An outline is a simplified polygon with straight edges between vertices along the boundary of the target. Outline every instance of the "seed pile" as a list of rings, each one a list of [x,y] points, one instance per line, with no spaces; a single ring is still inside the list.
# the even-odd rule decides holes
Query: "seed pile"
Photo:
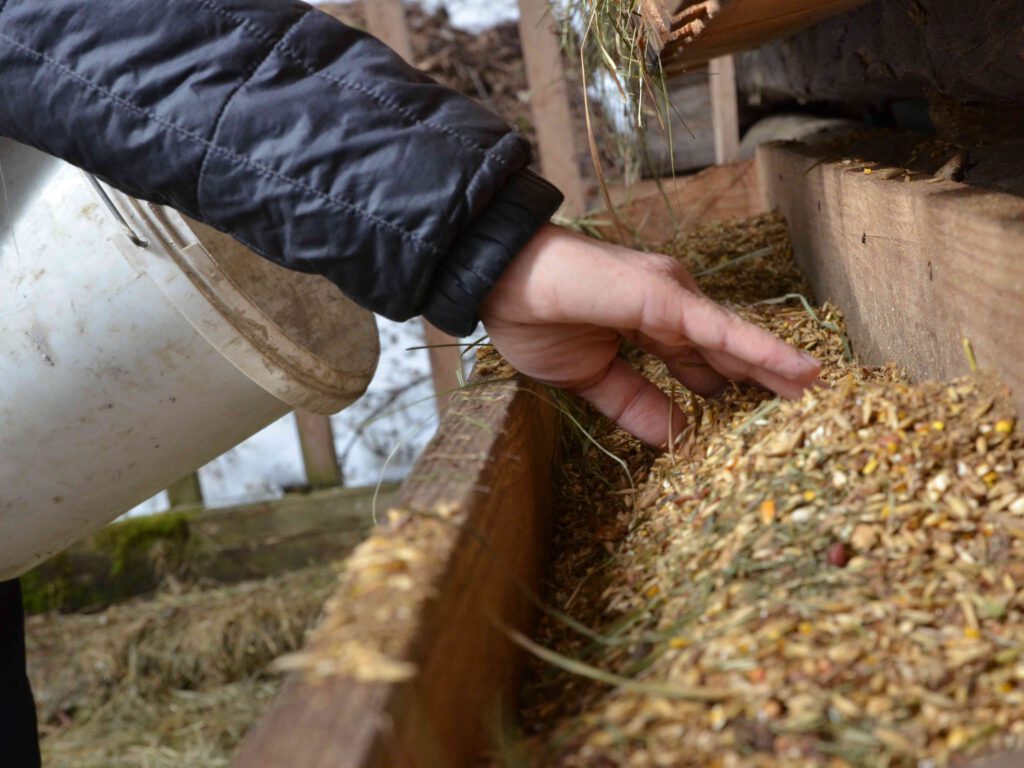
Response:
[[[546,617],[535,640],[558,655],[533,663],[524,712],[527,736],[517,756],[524,764],[552,766],[945,766],[969,756],[1024,746],[1024,453],[1008,391],[980,374],[949,383],[907,384],[894,368],[863,368],[850,359],[840,315],[833,308],[805,306],[802,298],[759,304],[775,296],[808,293],[794,267],[782,224],[769,216],[734,226],[716,225],[671,246],[714,295],[739,301],[736,310],[824,360],[827,386],[789,404],[738,386],[717,402],[676,393],[691,418],[687,442],[651,463],[620,433],[609,430],[599,437],[611,452],[624,449],[638,488],[622,483],[608,495],[616,467],[581,451],[564,468],[562,542],[548,599],[563,615]],[[732,258],[771,245],[772,254],[713,272]],[[669,388],[661,364],[647,359],[646,371]]]

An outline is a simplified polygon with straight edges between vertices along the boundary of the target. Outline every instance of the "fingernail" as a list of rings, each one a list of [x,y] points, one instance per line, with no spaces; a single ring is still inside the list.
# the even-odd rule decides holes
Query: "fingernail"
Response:
[[[800,355],[807,364],[814,367],[820,367],[820,362],[814,356],[809,353],[804,351],[800,351]]]

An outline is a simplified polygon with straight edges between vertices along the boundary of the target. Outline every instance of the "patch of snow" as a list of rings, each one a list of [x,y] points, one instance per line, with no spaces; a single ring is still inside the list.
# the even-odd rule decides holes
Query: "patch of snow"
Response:
[[[418,4],[428,12],[433,13],[440,7],[444,7],[453,26],[470,32],[478,32],[502,23],[518,21],[519,16],[517,0],[422,0]],[[306,0],[315,6],[324,2],[339,2],[339,0]],[[340,2],[350,2],[353,0],[340,0]]]
[[[346,485],[351,487],[375,485],[379,481],[396,481],[405,478],[436,429],[437,418],[428,351],[424,349],[410,349],[424,345],[422,325],[419,321],[397,323],[378,317],[382,354],[376,373],[364,396],[344,411],[331,417],[336,446]],[[206,506],[217,507],[281,497],[286,487],[304,485],[305,475],[294,417],[288,414],[200,469],[199,476]],[[169,505],[166,493],[162,492],[127,512],[126,516],[146,515],[167,510]],[[473,355],[467,355],[466,374]],[[463,341],[472,341],[478,334]]]

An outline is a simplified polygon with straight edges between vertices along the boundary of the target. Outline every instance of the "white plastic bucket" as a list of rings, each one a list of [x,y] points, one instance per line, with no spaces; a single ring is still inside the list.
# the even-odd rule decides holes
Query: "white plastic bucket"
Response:
[[[168,209],[145,203],[103,187],[75,167],[0,137],[0,164],[5,190],[0,190],[0,580],[22,573],[297,407],[321,413],[336,412],[360,396],[372,377],[379,352],[375,320],[323,278],[292,272],[266,261],[224,235]]]

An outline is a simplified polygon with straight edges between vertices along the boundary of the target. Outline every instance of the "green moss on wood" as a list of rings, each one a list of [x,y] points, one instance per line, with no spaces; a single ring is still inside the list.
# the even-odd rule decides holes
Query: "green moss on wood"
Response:
[[[130,564],[136,560],[149,561],[156,557],[162,561],[161,565],[172,568],[182,562],[189,537],[190,513],[172,511],[155,515],[133,518],[107,526],[99,531],[95,539],[95,545],[99,550],[108,552],[110,557],[110,577],[116,577],[124,573]]]

